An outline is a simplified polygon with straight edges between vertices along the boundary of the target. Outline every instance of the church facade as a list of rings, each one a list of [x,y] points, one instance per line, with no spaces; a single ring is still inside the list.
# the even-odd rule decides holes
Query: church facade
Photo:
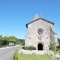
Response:
[[[40,18],[38,14],[37,13],[34,17],[34,19],[30,22],[26,24],[27,30],[26,31],[25,42],[25,46],[32,46],[36,47],[36,50],[49,50],[50,43],[52,43],[56,45],[58,45],[57,36],[57,35],[54,29],[54,23],[43,18]]]

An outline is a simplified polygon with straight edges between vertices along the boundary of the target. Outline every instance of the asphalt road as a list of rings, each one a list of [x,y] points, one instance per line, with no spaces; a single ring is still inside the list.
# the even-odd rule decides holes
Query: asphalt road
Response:
[[[14,51],[20,49],[22,47],[18,46],[14,46],[10,47],[0,48],[0,60],[12,60],[12,58]]]

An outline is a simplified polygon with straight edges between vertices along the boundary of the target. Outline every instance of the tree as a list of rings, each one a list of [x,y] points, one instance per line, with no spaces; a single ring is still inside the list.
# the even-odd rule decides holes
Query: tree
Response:
[[[4,36],[3,38],[1,34],[0,36],[0,46],[3,45],[9,45],[9,41],[11,44],[11,42],[15,44],[19,44],[24,45],[25,44],[25,40],[23,39],[19,39],[14,36]]]
[[[14,36],[7,36],[7,38],[9,42],[13,42],[16,43],[16,37]]]
[[[18,39],[19,44],[24,45],[25,45],[25,39]]]
[[[9,43],[7,36],[4,36],[3,39],[3,45],[8,45]]]
[[[60,39],[58,37],[59,48],[60,48]]]
[[[2,44],[3,38],[1,34],[0,37],[0,47]]]

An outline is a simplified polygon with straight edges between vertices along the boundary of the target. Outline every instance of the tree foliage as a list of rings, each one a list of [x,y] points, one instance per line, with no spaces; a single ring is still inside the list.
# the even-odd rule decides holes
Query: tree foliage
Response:
[[[49,49],[53,51],[56,51],[56,46],[54,44],[50,43],[50,45]]]
[[[59,48],[60,46],[60,39],[58,38]]]
[[[4,36],[3,38],[1,34],[0,36],[0,46],[3,45],[9,45],[9,42],[14,42],[15,44],[19,44],[24,45],[25,43],[24,39],[19,39],[14,36]]]
[[[2,45],[3,38],[1,34],[0,37],[0,45]]]

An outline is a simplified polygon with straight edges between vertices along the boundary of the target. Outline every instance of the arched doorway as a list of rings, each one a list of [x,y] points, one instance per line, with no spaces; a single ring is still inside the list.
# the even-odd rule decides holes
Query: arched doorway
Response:
[[[43,46],[40,42],[38,45],[38,50],[43,50]]]

